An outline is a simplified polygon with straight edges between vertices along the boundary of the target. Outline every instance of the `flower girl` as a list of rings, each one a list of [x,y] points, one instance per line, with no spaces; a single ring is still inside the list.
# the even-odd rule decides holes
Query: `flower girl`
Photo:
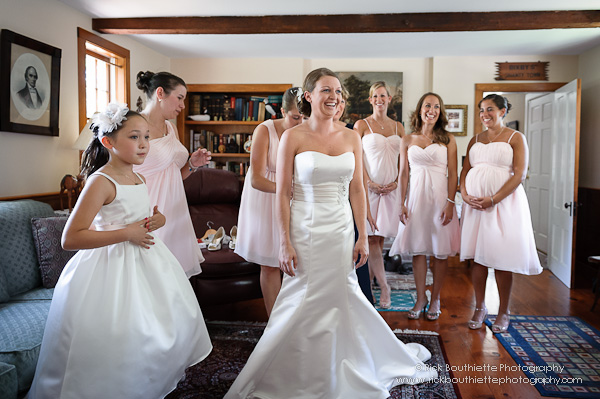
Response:
[[[35,376],[28,399],[89,398],[163,398],[174,389],[188,367],[203,360],[211,351],[212,347],[197,300],[182,268],[164,243],[149,233],[165,224],[165,217],[155,208],[152,213],[143,176],[133,172],[132,167],[143,162],[149,150],[148,124],[142,116],[129,110],[124,104],[111,103],[105,112],[97,115],[92,124],[94,138],[85,152],[82,173],[87,176],[87,183],[64,230],[62,244],[66,250],[80,250],[65,267],[56,286],[48,317]]]

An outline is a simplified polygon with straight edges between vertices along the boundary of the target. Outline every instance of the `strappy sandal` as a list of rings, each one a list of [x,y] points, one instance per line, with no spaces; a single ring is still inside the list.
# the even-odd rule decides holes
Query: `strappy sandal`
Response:
[[[484,311],[484,315],[481,320],[469,320],[468,323],[468,327],[473,330],[476,330],[481,328],[483,324],[487,317],[488,313],[487,308],[483,307],[485,308],[475,308],[475,312],[479,312]]]
[[[426,311],[428,304],[427,302],[423,307],[423,308],[419,310],[415,310],[413,309],[408,312],[408,318],[414,320],[419,319],[421,314],[422,313]]]
[[[425,316],[427,320],[432,321],[434,321],[438,319],[442,312],[441,309],[441,303],[440,306],[440,310],[434,312],[430,310],[426,312]],[[431,305],[430,304],[429,309],[431,309]]]
[[[492,326],[491,328],[493,333],[497,334],[506,332],[508,330],[510,323],[510,313],[505,313],[501,315],[500,314],[496,317],[496,321],[495,322]],[[506,316],[507,323],[505,324],[498,324],[498,322],[501,316]]]

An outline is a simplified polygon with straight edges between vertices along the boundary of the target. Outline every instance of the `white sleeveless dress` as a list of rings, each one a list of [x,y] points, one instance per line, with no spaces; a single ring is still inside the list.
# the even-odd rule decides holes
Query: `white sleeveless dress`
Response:
[[[396,134],[387,137],[373,131],[365,118],[371,133],[362,136],[363,154],[363,161],[368,175],[371,181],[380,185],[385,185],[397,180],[399,169],[399,152],[402,138],[398,135],[396,125]],[[380,195],[367,190],[371,215],[375,219],[378,230],[373,232],[367,222],[367,232],[369,236],[395,237],[403,232],[403,226],[399,220],[400,207],[399,198],[399,190],[395,189],[386,195]]]
[[[188,367],[201,361],[211,352],[212,347],[199,305],[187,277],[177,260],[160,239],[155,237],[154,244],[148,249],[126,242],[77,252],[65,267],[56,286],[50,308],[34,379],[27,399],[123,398],[132,399],[162,398],[175,388]],[[103,206],[93,222],[97,230],[116,230],[151,215],[146,185],[120,185],[107,175],[97,172],[113,182],[116,188],[116,197],[111,203]]]
[[[484,210],[476,210],[463,202],[461,229],[461,245],[460,256],[461,260],[472,259],[479,264],[499,270],[528,275],[540,274],[542,270],[537,253],[528,201],[523,187],[521,183],[510,195],[495,205]],[[513,168],[513,149],[509,143],[516,132],[505,142],[494,142],[487,144],[476,142],[470,149],[469,160],[472,167],[467,174],[465,183],[467,192],[470,196],[481,197],[494,195],[514,173]]]
[[[417,344],[405,344],[398,340],[384,320],[367,300],[359,288],[353,262],[354,235],[353,218],[348,196],[349,183],[354,171],[354,154],[349,152],[335,157],[312,151],[297,154],[294,160],[294,190],[290,213],[290,236],[298,257],[296,277],[284,276],[282,287],[263,335],[225,398],[345,399],[352,398],[386,399],[392,387],[399,384],[414,384],[434,379],[438,373],[422,364],[432,355],[425,347]]]
[[[244,182],[238,218],[238,229],[235,253],[250,262],[265,266],[279,267],[278,257],[279,253],[279,234],[275,219],[275,204],[276,198],[275,194],[260,191],[252,187],[251,180],[252,167],[251,166]],[[274,182],[276,178],[276,164],[279,139],[272,119],[262,123],[269,131],[269,144],[265,177],[269,180]]]

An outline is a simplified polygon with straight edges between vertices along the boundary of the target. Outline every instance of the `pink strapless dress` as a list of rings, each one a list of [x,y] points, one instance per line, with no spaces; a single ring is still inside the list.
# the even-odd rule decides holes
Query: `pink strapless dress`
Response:
[[[403,233],[397,236],[390,250],[390,257],[397,254],[416,255],[432,255],[439,259],[443,259],[457,254],[460,248],[460,228],[457,214],[454,211],[454,216],[450,223],[443,227],[440,217],[442,211],[447,204],[448,192],[447,163],[447,147],[440,144],[431,144],[424,149],[414,144],[408,148],[408,160],[410,167],[410,190],[407,201],[409,219]]]

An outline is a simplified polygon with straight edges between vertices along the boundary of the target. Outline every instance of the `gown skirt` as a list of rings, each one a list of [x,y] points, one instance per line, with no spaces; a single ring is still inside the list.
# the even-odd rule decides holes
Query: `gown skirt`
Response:
[[[203,360],[211,351],[212,347],[199,305],[187,277],[177,260],[160,239],[155,236],[155,244],[148,249],[127,242],[123,242],[103,247],[78,251],[66,265],[55,287],[42,342],[36,372],[27,399],[76,399],[117,398],[138,399],[163,398],[176,387],[186,368]],[[107,176],[117,186],[117,195],[111,203],[103,206],[94,221],[97,230],[115,230],[148,216],[151,209],[145,185],[119,185]]]
[[[498,203],[484,210],[476,210],[463,202],[461,244],[461,260],[472,259],[479,264],[499,270],[534,276],[542,271],[535,243],[529,206],[523,186],[519,185],[515,191]],[[477,141],[471,148],[469,158],[472,167],[467,174],[465,183],[468,194],[476,197],[493,196],[514,173],[512,169],[513,153],[511,145],[507,142],[494,142],[487,145]]]
[[[385,321],[367,300],[359,288],[353,263],[354,232],[352,212],[348,198],[348,185],[354,169],[354,155],[350,152],[335,157],[313,151],[297,154],[294,161],[294,190],[290,213],[290,236],[298,258],[294,278],[284,274],[283,284],[264,333],[240,374],[225,397],[230,398],[307,398],[339,399],[356,398],[387,399],[392,387],[399,384],[416,384],[435,378],[438,373],[422,364],[432,356],[425,347],[417,344],[403,344],[393,333]]]

